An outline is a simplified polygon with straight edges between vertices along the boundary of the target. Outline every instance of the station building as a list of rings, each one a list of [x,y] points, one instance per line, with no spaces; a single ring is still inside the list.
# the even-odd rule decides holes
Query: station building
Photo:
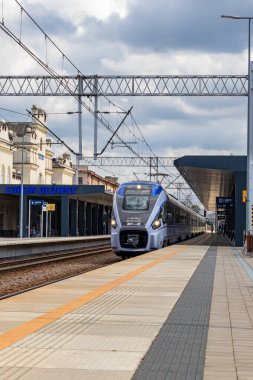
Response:
[[[33,105],[31,114],[37,117],[29,123],[11,123],[0,121],[0,237],[19,236],[19,223],[21,191],[21,179],[23,170],[23,236],[77,236],[105,234],[110,232],[109,222],[111,211],[113,194],[118,186],[117,178],[111,177],[104,178],[89,170],[87,166],[82,165],[77,168],[72,164],[71,156],[66,152],[56,158],[52,148],[53,144],[47,133],[46,122],[46,112]],[[214,211],[225,220],[228,236],[239,246],[243,245],[243,232],[245,228],[245,206],[242,195],[246,187],[246,166],[247,158],[243,156],[186,156],[175,160],[174,164],[196,194],[207,210]],[[220,210],[217,209],[217,197],[231,199],[229,205]]]
[[[71,160],[71,156],[65,152],[61,156],[55,157],[52,147],[53,145],[46,128],[46,112],[33,105],[31,114],[37,117],[29,123],[10,123],[0,120],[0,237],[19,236],[19,225],[22,173],[23,171],[23,236],[76,236],[104,234],[108,233],[113,194],[118,186],[117,178],[111,177],[104,178],[89,170],[87,166],[80,166],[77,171]],[[78,173],[78,182],[75,174]]]
[[[246,200],[244,196],[246,187],[247,165],[247,156],[207,156],[184,156],[174,161],[174,165],[195,193],[201,202],[207,210],[215,212],[216,216],[216,229],[220,221],[226,228],[226,233],[233,243],[237,246],[242,246],[244,242],[244,233],[246,226]]]

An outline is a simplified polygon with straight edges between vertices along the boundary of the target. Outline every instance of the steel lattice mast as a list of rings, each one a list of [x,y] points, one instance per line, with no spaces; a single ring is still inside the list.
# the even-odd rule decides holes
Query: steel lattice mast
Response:
[[[146,167],[150,166],[153,167],[157,167],[157,166],[166,168],[169,167],[174,167],[174,160],[178,158],[176,157],[133,157],[129,156],[121,157],[97,157],[95,161],[93,157],[83,157],[82,163],[89,166],[110,166],[119,167],[117,166],[124,167]]]
[[[80,75],[76,76],[59,76],[56,78],[53,76],[41,76],[0,76],[0,96],[82,96],[96,97],[99,96],[248,96],[248,75],[242,75],[162,75],[140,76],[136,75],[106,76],[99,76],[95,75],[89,76]],[[71,94],[69,90],[71,87]]]

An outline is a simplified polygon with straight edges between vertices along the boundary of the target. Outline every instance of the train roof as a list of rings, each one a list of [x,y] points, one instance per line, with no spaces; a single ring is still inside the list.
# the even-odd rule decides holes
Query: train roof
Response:
[[[139,185],[137,184],[144,185],[154,185],[163,187],[159,184],[159,183],[151,181],[146,181],[142,180],[144,181],[132,181],[126,182],[121,184],[120,186],[129,185]]]
[[[140,185],[147,186],[151,186],[151,195],[153,196],[157,196],[164,190],[162,186],[159,184],[155,182],[147,181],[130,181],[132,182],[127,182],[120,185],[116,192],[117,195],[121,195],[123,196],[125,192],[125,188],[128,186],[136,186]]]
[[[128,186],[147,185],[152,187],[151,194],[153,196],[157,196],[163,191],[165,191],[162,186],[158,183],[150,181],[133,181],[129,182],[126,182],[121,184],[116,191],[116,194],[119,195],[123,196],[125,192],[125,188]],[[205,218],[190,208],[183,204],[170,194],[166,193],[172,203],[190,213],[200,218],[204,219]]]

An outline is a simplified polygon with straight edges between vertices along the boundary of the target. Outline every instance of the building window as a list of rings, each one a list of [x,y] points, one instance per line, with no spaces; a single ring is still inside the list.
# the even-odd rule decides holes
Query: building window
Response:
[[[2,166],[1,179],[1,183],[4,184],[5,182],[5,168],[3,164]]]
[[[83,178],[81,177],[78,178],[78,183],[79,185],[83,185]]]
[[[43,174],[41,173],[39,173],[39,184],[43,184]]]
[[[9,166],[8,168],[7,181],[8,184],[12,183],[11,182],[11,171]]]

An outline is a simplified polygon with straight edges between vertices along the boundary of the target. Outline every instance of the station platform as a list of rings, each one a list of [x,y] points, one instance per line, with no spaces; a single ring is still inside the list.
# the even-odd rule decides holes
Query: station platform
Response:
[[[238,249],[230,246],[228,240],[222,236],[206,234],[189,241],[130,259],[13,297],[0,302],[0,380],[19,379],[63,379],[107,380],[118,379],[132,379],[137,380],[150,379],[214,379],[245,380],[253,378],[252,350],[253,346],[253,281],[252,258],[243,259]]]
[[[49,237],[27,238],[0,238],[0,259],[14,258],[24,256],[29,256],[53,252],[58,252],[66,250],[85,248],[93,247],[99,244],[110,244],[110,235],[96,235],[92,236],[82,236],[78,237],[74,236],[70,237]]]

